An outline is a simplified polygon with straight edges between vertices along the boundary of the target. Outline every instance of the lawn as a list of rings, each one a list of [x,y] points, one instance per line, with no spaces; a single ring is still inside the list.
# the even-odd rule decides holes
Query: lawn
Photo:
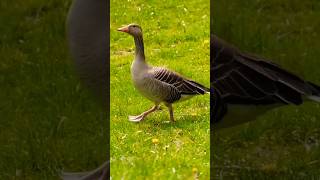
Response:
[[[73,69],[73,65],[67,47],[65,31],[65,21],[71,1],[51,0],[18,0],[14,1],[0,0],[0,55],[1,59],[0,64],[0,179],[58,179],[58,172],[62,169],[73,171],[88,170],[98,167],[105,159],[107,131],[106,121],[102,115],[102,109],[97,106],[86,90],[81,87]]]
[[[319,179],[320,169],[320,105],[312,102],[307,102],[303,105],[283,107],[263,115],[258,121],[223,131],[217,132],[211,142],[213,147],[213,171],[215,179],[233,178],[248,179],[272,179],[276,178],[289,179]],[[213,17],[212,23],[214,32],[222,38],[232,43],[241,49],[271,59],[285,68],[315,83],[320,84],[319,58],[320,36],[320,2],[316,0],[295,1],[283,0],[250,0],[246,1],[226,0],[215,0],[212,13]]]
[[[146,58],[149,63],[156,66],[164,66],[195,80],[207,86],[210,84],[209,72],[209,32],[210,5],[208,0],[172,1],[157,1],[153,0],[147,1],[122,1],[112,0],[110,4],[110,51],[111,57],[110,61],[111,87],[111,175],[113,179],[188,179],[198,175],[200,179],[209,179],[210,152],[209,95],[201,96],[174,105],[176,123],[167,123],[169,116],[166,106],[162,106],[162,110],[151,115],[141,123],[133,123],[128,121],[128,115],[137,115],[154,105],[138,93],[131,82],[130,68],[134,55],[134,42],[131,36],[116,31],[117,28],[130,23],[137,23],[143,27]]]

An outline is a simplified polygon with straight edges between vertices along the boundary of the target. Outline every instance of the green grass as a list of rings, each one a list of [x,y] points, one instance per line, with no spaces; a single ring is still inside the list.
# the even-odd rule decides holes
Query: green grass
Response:
[[[0,55],[1,59],[0,64],[0,179],[58,179],[57,172],[62,169],[74,171],[87,170],[95,168],[105,160],[107,147],[105,141],[107,132],[105,119],[101,118],[102,111],[91,98],[87,91],[82,89],[74,72],[71,59],[68,54],[65,32],[65,20],[71,1],[49,0],[19,0],[15,1],[1,0],[0,5]]]
[[[166,107],[162,106],[162,110],[151,115],[141,123],[136,124],[128,121],[128,115],[136,115],[150,108],[153,104],[138,93],[131,82],[130,71],[131,62],[134,58],[134,42],[131,36],[115,31],[123,25],[135,22],[142,26],[144,34],[146,57],[149,63],[156,66],[165,66],[197,81],[209,87],[209,21],[210,13],[208,0],[175,1],[157,1],[153,0],[147,1],[121,1],[112,0],[110,15],[111,58],[110,62],[111,66],[111,173],[112,179],[184,179],[193,178],[193,168],[197,169],[201,179],[209,179],[210,126],[209,121],[209,95],[196,97],[190,100],[174,105],[176,123],[165,123],[170,120]],[[153,139],[159,139],[159,144],[151,143]]]
[[[320,146],[320,104],[308,102],[301,106],[293,106],[285,107],[272,111],[261,117],[258,121],[216,133],[212,142],[213,147],[214,177],[218,179],[236,177],[243,179],[274,179],[275,177],[287,179],[318,179],[320,175]],[[246,51],[271,59],[285,68],[315,83],[320,85],[320,63],[319,59],[320,55],[319,49],[320,45],[320,24],[319,13],[320,2],[316,0],[297,1],[279,0],[252,0],[246,1],[224,0],[216,0],[213,9],[213,29],[216,34]]]

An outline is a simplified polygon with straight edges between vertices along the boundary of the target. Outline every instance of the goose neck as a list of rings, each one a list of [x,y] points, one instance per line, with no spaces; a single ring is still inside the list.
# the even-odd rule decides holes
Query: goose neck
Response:
[[[144,46],[143,39],[142,35],[136,35],[138,36],[134,36],[135,46],[135,54],[137,58],[143,60],[145,59],[144,50]]]

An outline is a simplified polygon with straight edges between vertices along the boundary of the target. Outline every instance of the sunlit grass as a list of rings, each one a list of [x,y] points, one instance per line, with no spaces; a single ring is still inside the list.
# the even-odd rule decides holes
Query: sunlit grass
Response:
[[[142,26],[144,35],[146,59],[149,63],[156,66],[165,66],[209,87],[209,1],[129,1],[121,2],[113,0],[111,4],[111,23],[110,27],[111,35],[111,150],[111,176],[115,179],[185,179],[194,177],[193,169],[197,169],[196,173],[203,179],[209,179],[209,151],[210,147],[209,116],[209,95],[196,97],[188,101],[173,105],[177,123],[165,123],[170,120],[167,109],[164,105],[161,111],[156,112],[140,123],[136,124],[128,121],[128,115],[136,115],[150,108],[153,104],[138,93],[134,88],[131,82],[130,68],[134,55],[134,42],[131,36],[115,31],[118,27],[135,22]]]

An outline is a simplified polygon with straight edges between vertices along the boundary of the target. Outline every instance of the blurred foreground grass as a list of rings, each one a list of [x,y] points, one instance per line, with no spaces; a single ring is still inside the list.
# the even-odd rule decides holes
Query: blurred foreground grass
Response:
[[[0,100],[0,179],[58,179],[57,174],[62,168],[73,171],[87,170],[95,168],[106,159],[106,122],[102,115],[102,111],[93,101],[86,91],[81,88],[72,67],[72,62],[68,54],[65,32],[65,20],[71,1],[49,0],[19,0],[15,1],[1,0],[0,5]]]
[[[268,113],[255,122],[224,131],[216,133],[212,141],[214,149],[213,153],[214,175],[216,179],[239,177],[243,179],[272,179],[276,178],[295,179],[318,179],[320,172],[320,104],[308,102],[301,106],[291,106],[278,109]],[[316,0],[299,1],[295,0],[252,0],[246,1],[224,0],[215,0],[213,10],[213,31],[219,36],[243,50],[253,53],[272,60],[288,70],[295,73],[316,84],[320,85],[320,60],[320,40],[320,2]]]

